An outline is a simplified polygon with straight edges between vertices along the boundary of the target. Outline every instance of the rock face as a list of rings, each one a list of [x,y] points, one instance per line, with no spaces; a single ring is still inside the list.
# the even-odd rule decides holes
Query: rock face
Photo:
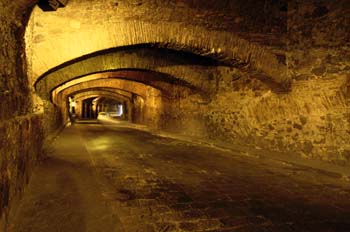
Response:
[[[30,175],[31,168],[40,155],[44,136],[48,136],[67,121],[67,97],[73,94],[83,94],[86,99],[99,92],[111,91],[115,94],[124,94],[130,121],[149,125],[154,128],[232,144],[241,144],[284,152],[285,156],[294,155],[346,165],[350,164],[350,76],[349,19],[350,11],[347,0],[331,1],[292,1],[287,6],[287,1],[219,0],[165,1],[161,0],[127,1],[96,0],[90,1],[70,1],[66,7],[55,12],[43,12],[35,8],[29,21],[30,8],[35,1],[17,1],[3,0],[0,5],[0,98],[2,102],[0,110],[0,224],[5,225],[8,210],[22,191]]]

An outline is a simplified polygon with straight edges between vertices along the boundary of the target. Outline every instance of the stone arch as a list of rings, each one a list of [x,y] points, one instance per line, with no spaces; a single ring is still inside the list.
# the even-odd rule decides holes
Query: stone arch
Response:
[[[92,80],[79,83],[68,87],[62,90],[56,94],[53,98],[53,102],[57,104],[62,103],[66,97],[78,91],[86,89],[97,88],[105,88],[116,89],[135,94],[141,98],[145,99],[149,96],[154,97],[158,97],[162,96],[162,92],[160,90],[144,84],[132,81],[125,80],[119,79],[95,79],[97,80]]]
[[[163,97],[161,90],[152,87],[138,82],[126,80],[118,79],[97,79],[79,83],[66,88],[57,93],[53,98],[53,102],[59,107],[61,108],[62,116],[65,122],[68,118],[66,106],[66,101],[67,97],[79,91],[86,89],[103,88],[116,89],[125,91],[133,94],[132,100],[134,105],[136,105],[136,108],[140,109],[135,115],[139,114],[139,117],[134,117],[133,122],[143,123],[147,123],[151,126],[157,127],[160,119],[163,107],[162,101]]]
[[[51,97],[69,86],[87,81],[101,79],[120,79],[133,81],[148,85],[157,89],[161,90],[164,95],[170,98],[176,95],[182,94],[177,90],[181,89],[189,91],[197,92],[202,93],[199,89],[191,85],[184,81],[176,79],[163,73],[160,73],[147,70],[143,70],[121,69],[122,70],[109,71],[98,73],[90,74],[80,77],[76,78],[58,86],[52,89],[45,98]],[[46,95],[46,92],[42,93]]]
[[[80,99],[92,96],[105,96],[118,98],[131,101],[132,95],[130,92],[129,97],[127,94],[129,93],[125,92],[121,93],[116,89],[112,89],[108,90],[104,89],[97,90],[99,89],[89,89],[87,90],[79,91],[71,94],[70,96],[74,96],[74,99]]]
[[[89,93],[89,94],[78,96],[74,99],[77,101],[81,101],[90,98],[98,98],[102,97],[104,98],[108,98],[120,101],[129,101],[132,99],[116,94],[93,94]]]
[[[88,31],[84,31],[73,37],[66,35],[53,39],[49,42],[42,41],[38,43],[36,47],[37,51],[32,55],[38,59],[42,51],[51,51],[58,48],[64,52],[59,56],[44,61],[33,67],[35,76],[40,76],[46,71],[75,58],[98,51],[110,48],[128,46],[139,44],[154,44],[160,47],[177,50],[186,51],[204,56],[214,57],[233,66],[237,66],[246,71],[284,85],[290,81],[287,75],[285,63],[279,61],[278,56],[263,46],[248,41],[231,32],[212,30],[201,26],[185,25],[174,22],[162,22],[152,23],[136,20],[134,21],[126,21],[110,24],[113,29],[103,26],[96,28],[99,32],[92,34]],[[89,44],[84,44],[84,38],[89,37]],[[82,44],[77,44],[72,41],[81,41]]]
[[[188,87],[200,92],[207,92],[210,87],[209,75],[215,70],[215,66],[207,65],[212,61],[199,56],[195,56],[195,62],[192,54],[189,58],[182,53],[166,51],[165,57],[162,50],[151,48],[131,48],[124,50],[109,50],[104,53],[100,52],[71,61],[61,66],[49,71],[39,78],[35,85],[37,93],[44,98],[48,99],[48,93],[58,86],[78,78],[100,73],[105,73],[100,76],[117,76],[126,79],[133,79],[144,83],[147,82],[159,84],[161,82]]]

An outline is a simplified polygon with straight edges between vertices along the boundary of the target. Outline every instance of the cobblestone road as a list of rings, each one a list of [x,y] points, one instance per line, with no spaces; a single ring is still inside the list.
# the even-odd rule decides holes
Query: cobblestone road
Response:
[[[174,139],[156,136],[144,131],[112,125],[94,124],[77,124],[65,129],[56,141],[53,152],[38,168],[34,174],[26,195],[22,202],[11,227],[13,231],[29,232],[54,231],[115,231],[138,232],[197,231],[230,231],[234,232],[263,231],[298,231],[332,232],[350,231],[350,182],[335,173],[305,167],[283,162],[253,156],[247,151],[230,151]]]

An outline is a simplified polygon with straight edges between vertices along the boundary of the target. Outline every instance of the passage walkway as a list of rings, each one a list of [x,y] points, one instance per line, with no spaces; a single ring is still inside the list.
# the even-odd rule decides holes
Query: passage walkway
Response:
[[[278,232],[290,231],[341,232],[350,231],[350,182],[332,173],[252,156],[245,152],[235,152],[153,135],[147,132],[131,128],[95,123],[74,125],[65,129],[57,139],[49,156],[36,169],[19,209],[12,220],[11,232],[110,232],[117,231],[134,232],[203,231],[258,232],[267,231]]]

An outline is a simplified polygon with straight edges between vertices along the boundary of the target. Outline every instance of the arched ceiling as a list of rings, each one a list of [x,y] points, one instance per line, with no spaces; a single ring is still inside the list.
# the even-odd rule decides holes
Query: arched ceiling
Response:
[[[176,83],[171,84],[162,80],[163,74],[156,73],[143,70],[118,70],[118,71],[98,73],[89,75],[74,79],[59,86],[55,88],[51,91],[51,98],[58,93],[64,89],[77,84],[88,81],[92,80],[107,79],[120,79],[133,81],[145,84],[155,88],[161,90],[164,95],[168,97],[172,97],[177,94],[179,88],[174,88]],[[179,85],[184,89],[190,90],[191,89],[196,93],[196,88],[190,88],[183,86],[181,81],[178,81]]]
[[[149,97],[158,97],[162,95],[161,91],[150,86],[140,83],[132,81],[125,80],[119,79],[98,79],[96,80],[92,80],[73,85],[64,89],[53,96],[53,103],[59,104],[63,102],[67,97],[85,89],[104,88],[110,88],[122,90],[127,92],[134,93],[140,96],[144,99],[146,99]]]
[[[190,88],[196,91],[204,90],[209,88],[208,78],[213,68],[213,60],[194,55],[181,53],[164,49],[144,48],[134,48],[109,50],[104,53],[100,52],[83,57],[71,62],[69,62],[46,73],[36,82],[35,87],[38,94],[44,98],[49,99],[51,91],[59,86],[77,78],[84,77],[90,79],[115,77],[137,81],[156,86],[163,85],[163,88],[170,89],[170,84],[174,84]]]
[[[130,103],[132,99],[132,94],[130,94],[130,96],[123,94],[125,93],[120,93],[120,91],[113,89],[107,90],[109,89],[89,89],[91,90],[86,90],[74,93],[73,93],[69,96],[74,96],[74,100],[77,101],[82,101],[89,98],[93,97],[97,98],[102,97],[108,98],[115,99],[122,102],[128,102]],[[127,91],[126,94],[128,94]]]
[[[96,98],[96,104],[110,104],[110,103],[114,104],[116,103],[121,104],[125,103],[125,100],[116,98],[112,96],[113,97],[105,96],[100,96]]]
[[[119,84],[124,82],[119,82],[116,80],[127,80],[126,84],[127,83],[135,82],[136,86],[148,87],[154,89],[158,90],[162,96],[168,98],[172,98],[181,96],[184,92],[184,90],[191,91],[189,88],[182,86],[174,88],[176,85],[161,81],[157,77],[157,73],[141,71],[139,70],[120,70],[117,72],[111,72],[99,73],[86,76],[75,79],[57,87],[51,92],[50,99],[54,99],[63,91],[73,86],[78,86],[85,87],[79,91],[83,92],[89,90],[94,87],[89,85],[90,82],[94,84],[98,82],[105,83],[109,83],[103,89],[108,89],[107,87],[125,95],[136,94],[138,93],[131,89],[127,90],[122,88],[124,86]],[[85,84],[83,85],[78,85],[80,84]],[[181,84],[181,80],[179,83]],[[136,85],[141,84],[143,85]]]
[[[194,86],[205,87],[206,75],[215,69],[215,65],[207,67],[201,63],[194,63],[181,54],[183,52],[196,54],[229,66],[239,68],[261,79],[284,85],[289,82],[284,61],[279,58],[285,56],[283,48],[284,44],[275,44],[273,39],[269,40],[271,44],[264,44],[257,41],[265,34],[263,41],[268,37],[266,32],[271,29],[268,34],[278,37],[284,36],[284,21],[280,25],[271,19],[285,17],[280,7],[283,1],[278,1],[272,6],[265,9],[264,22],[260,22],[252,12],[258,12],[261,4],[250,0],[217,1],[205,0],[200,2],[196,0],[184,1],[163,1],[159,0],[145,1],[135,5],[133,1],[116,2],[109,0],[93,0],[89,1],[71,0],[67,6],[55,12],[46,13],[36,8],[32,14],[26,34],[29,75],[32,84],[36,83],[37,90],[41,96],[48,98],[50,90],[72,79],[94,73],[126,68],[139,69],[146,69],[164,73],[185,81]],[[142,44],[152,45],[153,48],[122,49],[121,47]],[[170,52],[164,57],[164,49],[178,52]],[[200,73],[197,66],[201,66]],[[99,53],[95,51],[105,51]]]
[[[68,97],[74,97],[74,99],[78,99],[83,98],[90,96],[109,96],[120,97],[129,100],[131,100],[133,93],[117,89],[111,88],[91,88],[89,89],[83,89],[76,92],[70,94]]]
[[[98,100],[96,101],[100,101],[102,99],[112,99],[119,102],[130,102],[130,99],[123,97],[119,95],[107,94],[102,95],[90,94],[85,94],[87,95],[83,95],[75,99],[76,103],[78,101],[83,101],[87,99],[94,98]]]

